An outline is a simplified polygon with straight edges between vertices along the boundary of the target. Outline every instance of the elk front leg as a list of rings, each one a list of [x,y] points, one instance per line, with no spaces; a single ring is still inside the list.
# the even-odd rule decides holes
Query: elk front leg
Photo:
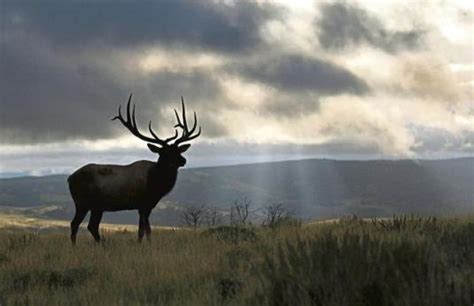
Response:
[[[140,210],[139,213],[139,222],[138,241],[141,242],[144,236],[146,233],[148,241],[150,239],[151,229],[149,221],[149,216],[151,212],[151,210]]]
[[[148,241],[150,241],[151,237],[151,226],[149,220],[149,218],[151,211],[147,213],[146,218],[146,222],[145,233]]]

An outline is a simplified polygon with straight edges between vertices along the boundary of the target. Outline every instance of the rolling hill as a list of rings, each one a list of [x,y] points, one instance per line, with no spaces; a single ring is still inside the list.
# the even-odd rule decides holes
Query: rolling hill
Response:
[[[161,203],[153,215],[154,221],[165,225],[176,225],[179,221],[180,208],[187,205],[204,205],[226,211],[233,200],[246,197],[254,203],[255,209],[274,202],[282,203],[289,208],[299,217],[306,219],[332,218],[352,214],[356,214],[365,217],[386,217],[394,214],[411,213],[430,215],[448,215],[474,212],[474,158],[461,158],[444,160],[393,160],[345,161],[318,159],[204,168],[181,169],[176,187]],[[27,177],[0,179],[0,206],[10,209],[20,209],[25,214],[62,219],[69,219],[73,214],[73,204],[69,194],[67,183],[67,174],[41,177]],[[136,212],[121,212],[105,215],[105,220],[111,222],[136,223]]]

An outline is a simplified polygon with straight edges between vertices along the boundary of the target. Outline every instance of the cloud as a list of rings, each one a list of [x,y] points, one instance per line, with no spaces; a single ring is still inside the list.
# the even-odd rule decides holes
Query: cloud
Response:
[[[107,1],[55,1],[39,2],[33,1],[8,1],[2,4],[3,30],[24,31],[40,36],[57,46],[76,48],[90,47],[92,45],[108,45],[121,48],[134,48],[138,46],[158,44],[175,48],[193,48],[234,53],[252,49],[261,44],[260,27],[269,20],[280,17],[281,9],[273,5],[244,1],[226,2],[177,0],[165,1],[116,2],[112,4]]]
[[[432,8],[416,10],[420,23],[430,25],[430,32],[392,28],[413,17],[388,21],[393,11],[382,10],[374,15],[352,4],[328,3],[310,9],[289,5],[285,11],[270,2],[263,4],[259,1],[176,1],[117,2],[72,2],[48,1],[40,4],[32,1],[4,1],[0,12],[2,21],[0,73],[0,151],[12,144],[18,145],[20,151],[28,145],[41,149],[50,144],[70,145],[72,152],[85,141],[83,156],[96,145],[111,142],[107,147],[111,152],[123,150],[114,146],[120,139],[146,155],[147,149],[116,121],[109,120],[132,91],[137,105],[137,120],[144,131],[148,120],[153,120],[154,127],[162,137],[172,133],[173,118],[172,108],[179,107],[179,97],[184,96],[189,112],[196,111],[204,132],[194,147],[223,140],[240,144],[238,152],[233,146],[223,147],[221,155],[278,153],[287,154],[356,154],[392,156],[407,156],[445,150],[472,152],[472,94],[471,47],[462,34],[458,36],[464,44],[455,44],[444,37],[445,33],[468,33],[468,23],[451,23],[438,16],[446,14],[441,5],[432,15]],[[452,29],[441,35],[438,28],[443,26]],[[452,72],[453,65],[464,71]],[[315,42],[315,26],[320,44]],[[445,132],[435,133],[428,129],[438,129]],[[417,52],[398,52],[409,49]],[[416,123],[420,131],[412,129]]]
[[[321,46],[328,50],[336,50],[347,49],[364,44],[379,48],[391,53],[395,53],[402,50],[420,47],[423,31],[417,29],[406,31],[395,31],[387,29],[377,17],[373,16],[366,11],[354,5],[343,3],[326,3],[321,5],[320,10],[320,17],[314,20],[314,24]]]
[[[264,114],[290,118],[309,114],[317,111],[320,97],[344,94],[364,95],[371,90],[365,81],[346,69],[331,62],[298,54],[284,54],[282,55],[270,55],[231,64],[226,69],[230,74],[240,77],[250,83],[261,84],[260,88],[265,94],[260,97],[261,102],[256,110]]]
[[[189,97],[193,108],[213,100],[220,94],[219,83],[206,71],[188,71],[184,73],[169,71],[160,71],[144,76],[137,71],[132,72],[111,53],[99,56],[101,66],[93,60],[93,52],[84,57],[76,54],[62,53],[29,37],[18,35],[0,41],[2,56],[0,63],[0,73],[1,77],[0,88],[1,95],[0,104],[0,140],[4,143],[41,143],[75,139],[98,139],[115,137],[126,133],[125,129],[115,122],[108,121],[116,112],[119,104],[124,104],[130,91],[135,91],[137,99],[135,100],[138,106],[137,119],[144,125],[152,118],[156,129],[167,128],[162,122],[168,122],[167,118],[173,117],[169,106],[179,106],[179,96]],[[160,112],[164,107],[169,113]]]
[[[401,91],[412,95],[437,101],[446,102],[452,104],[458,104],[469,96],[469,88],[464,88],[460,85],[453,72],[448,68],[447,64],[441,62],[426,54],[422,56],[413,56],[404,58],[399,61],[394,72],[394,77],[395,81],[391,81],[392,85],[397,92]]]
[[[474,128],[470,130],[462,130],[459,132],[453,132],[444,129],[420,126],[413,126],[412,131],[416,138],[418,139],[419,145],[416,149],[417,154],[433,154],[434,152],[438,154],[443,153],[474,154]]]
[[[325,143],[350,144],[366,149],[375,153],[381,153],[387,156],[411,156],[416,145],[416,140],[410,132],[405,126],[403,121],[397,120],[382,110],[374,108],[370,102],[358,101],[357,98],[345,97],[343,99],[330,101],[326,99],[321,108],[321,111],[315,119],[315,125],[314,129],[320,136],[326,138]]]
[[[260,82],[280,90],[293,92],[308,91],[317,93],[321,95],[332,95],[344,93],[362,94],[368,92],[368,86],[364,81],[349,71],[328,61],[315,58],[311,58],[296,54],[272,56],[259,58],[255,63],[251,62],[237,66],[234,70],[242,76],[254,81]]]

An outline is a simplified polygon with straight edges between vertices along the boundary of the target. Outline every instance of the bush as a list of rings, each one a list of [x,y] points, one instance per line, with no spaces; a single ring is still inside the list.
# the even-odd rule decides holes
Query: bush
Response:
[[[298,219],[292,216],[292,214],[286,206],[281,203],[273,203],[268,205],[264,209],[265,215],[266,215],[264,220],[262,224],[268,227],[273,229],[281,227],[294,226],[301,226],[302,222]]]
[[[273,229],[288,227],[300,227],[302,226],[302,222],[300,219],[289,216],[286,216],[286,217],[278,219],[278,220],[272,223],[267,225],[269,227]]]
[[[28,290],[29,287],[40,285],[46,285],[51,290],[61,288],[70,288],[74,286],[79,285],[86,281],[92,273],[89,269],[79,268],[73,268],[62,271],[34,270],[21,273],[14,278],[12,283],[13,289],[20,291]]]
[[[412,231],[416,232],[423,231],[432,231],[438,229],[438,221],[436,217],[427,217],[412,215],[408,216],[394,216],[389,219],[373,219],[372,223],[377,229],[385,231]]]
[[[235,298],[237,294],[241,291],[243,285],[242,281],[236,278],[222,278],[218,280],[217,285],[217,289],[223,301]]]
[[[232,226],[222,225],[224,226],[219,226],[215,228],[208,229],[205,233],[216,237],[220,240],[230,243],[236,244],[242,242],[242,241],[253,242],[257,240],[257,235],[255,229],[251,227],[236,226]]]

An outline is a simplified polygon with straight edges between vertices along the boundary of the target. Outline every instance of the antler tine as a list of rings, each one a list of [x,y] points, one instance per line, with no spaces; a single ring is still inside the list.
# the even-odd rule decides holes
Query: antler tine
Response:
[[[186,139],[186,141],[187,141],[197,138],[199,135],[200,137],[201,131],[201,126],[199,126],[198,133],[194,135],[193,135]]]
[[[176,128],[177,127],[182,127],[182,125],[180,119],[180,118],[176,109],[174,109],[174,112],[176,116],[176,118],[178,122],[174,127]]]
[[[170,137],[164,140],[166,141],[164,142],[168,142],[174,140],[178,137],[178,132],[175,128],[175,135]]]
[[[186,131],[188,131],[187,120],[186,121],[185,105],[183,96],[181,96],[182,108],[182,114],[184,127]]]
[[[194,116],[192,117],[194,117],[194,121],[192,129],[189,131],[189,134],[192,134],[195,130],[197,126],[197,117],[196,112],[194,112]]]
[[[136,129],[137,129],[137,125],[135,115],[135,104],[133,104],[132,115],[132,124],[135,128]]]
[[[118,111],[118,115],[110,119],[113,121],[117,119],[119,119],[120,121],[121,115],[121,105],[119,105]]]
[[[155,133],[152,128],[152,122],[150,119],[149,123],[148,128],[150,132],[155,139],[159,139],[159,138]]]
[[[127,120],[125,121],[130,122],[131,122],[130,113],[130,106],[132,95],[132,93],[129,97],[127,104],[127,114],[126,112]]]
[[[199,130],[197,134],[193,135],[197,127],[197,116],[195,111],[193,114],[194,121],[192,127],[190,131],[187,122],[185,107],[184,99],[185,98],[181,97],[182,111],[182,118],[180,118],[176,109],[174,110],[178,123],[174,126],[182,129],[182,133],[180,138],[176,140],[174,144],[177,145],[183,142],[185,142],[191,140],[200,136],[201,132],[201,127],[199,127]]]
[[[196,138],[200,136],[201,132],[201,126],[199,126],[198,133],[194,135],[187,137],[185,137],[187,138],[183,140],[178,142],[177,140],[175,143],[175,144],[178,143],[186,142]]]

